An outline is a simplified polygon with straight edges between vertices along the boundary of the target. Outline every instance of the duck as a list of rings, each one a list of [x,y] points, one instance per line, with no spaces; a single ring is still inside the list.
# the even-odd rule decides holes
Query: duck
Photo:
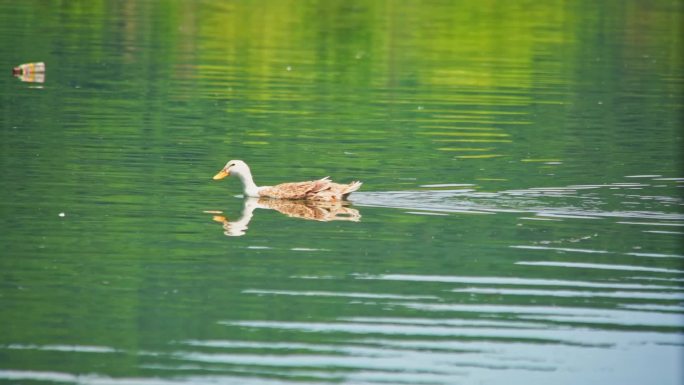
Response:
[[[243,185],[243,192],[246,197],[283,199],[292,200],[335,201],[346,200],[351,193],[358,190],[361,186],[363,182],[357,181],[346,184],[335,183],[328,177],[310,181],[287,183],[283,183],[272,186],[257,186],[254,181],[250,168],[243,160],[231,160],[212,178],[215,180],[220,180],[231,175],[237,176],[241,181]]]

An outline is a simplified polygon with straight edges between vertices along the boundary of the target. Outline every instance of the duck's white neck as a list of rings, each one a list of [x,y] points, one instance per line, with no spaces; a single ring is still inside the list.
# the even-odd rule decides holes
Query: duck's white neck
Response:
[[[239,177],[243,184],[243,189],[245,197],[259,197],[259,187],[254,183],[253,178],[249,169],[245,169],[235,173],[235,175]]]

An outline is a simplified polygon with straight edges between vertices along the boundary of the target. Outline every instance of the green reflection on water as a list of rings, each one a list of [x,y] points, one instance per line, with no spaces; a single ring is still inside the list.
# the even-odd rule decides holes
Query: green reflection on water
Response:
[[[446,383],[466,375],[496,383],[530,383],[540,372],[564,381],[601,378],[612,383],[677,382],[673,356],[681,355],[682,315],[682,180],[682,5],[676,2],[435,2],[92,2],[16,2],[0,5],[0,69],[35,60],[47,62],[46,83],[23,83],[9,76],[0,78],[1,203],[0,382],[35,372],[87,373],[118,378],[166,378],[190,382],[215,373],[227,384],[238,378],[361,382],[390,381]],[[363,190],[351,197],[361,221],[309,221],[257,208],[243,237],[227,237],[208,211],[235,221],[243,210],[239,182],[215,183],[210,176],[230,158],[249,161],[258,183],[270,184],[329,176],[338,181],[363,180]],[[323,349],[326,354],[297,361],[297,355]],[[625,287],[584,289],[582,284],[613,284]],[[547,292],[532,291],[544,280],[554,280]],[[486,279],[521,279],[520,287]],[[550,308],[549,314],[524,313],[532,307]],[[577,309],[582,318],[568,319],[565,309]],[[479,354],[461,357],[471,342]],[[423,331],[399,328],[406,323],[422,325]],[[620,368],[607,358],[615,355],[627,363]],[[564,353],[553,357],[544,347],[551,346]],[[326,329],[318,323],[347,323]]]

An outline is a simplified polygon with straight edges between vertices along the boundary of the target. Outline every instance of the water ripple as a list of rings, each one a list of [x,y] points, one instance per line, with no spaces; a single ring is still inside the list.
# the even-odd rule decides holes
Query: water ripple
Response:
[[[589,269],[612,270],[639,271],[665,273],[677,273],[679,274],[684,273],[684,270],[638,266],[624,265],[608,264],[586,263],[565,262],[543,261],[521,261],[514,263],[520,265],[540,266],[553,267],[559,267],[578,268]]]
[[[379,299],[396,299],[394,300],[403,299],[407,300],[424,299],[438,299],[438,297],[421,295],[401,295],[387,294],[365,293],[352,293],[334,292],[312,291],[299,291],[277,290],[270,290],[248,289],[241,292],[248,294],[271,295],[303,296],[326,297],[341,297],[356,298]]]
[[[532,286],[584,287],[595,288],[627,289],[650,290],[660,290],[672,288],[671,286],[616,283],[577,281],[549,279],[516,278],[498,277],[484,277],[474,276],[470,277],[460,276],[415,275],[401,274],[386,274],[376,276],[358,275],[358,279],[388,280],[392,280],[418,282],[438,282],[453,283],[476,284],[488,285],[493,284],[501,285]]]

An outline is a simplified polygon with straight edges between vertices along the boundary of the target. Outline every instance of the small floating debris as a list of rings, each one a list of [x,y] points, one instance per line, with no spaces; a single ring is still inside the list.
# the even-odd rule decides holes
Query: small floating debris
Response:
[[[31,63],[21,64],[13,68],[12,72],[13,76],[18,77],[21,81],[26,82],[30,82],[43,83],[45,80],[45,75],[46,67],[44,62],[37,62]]]

